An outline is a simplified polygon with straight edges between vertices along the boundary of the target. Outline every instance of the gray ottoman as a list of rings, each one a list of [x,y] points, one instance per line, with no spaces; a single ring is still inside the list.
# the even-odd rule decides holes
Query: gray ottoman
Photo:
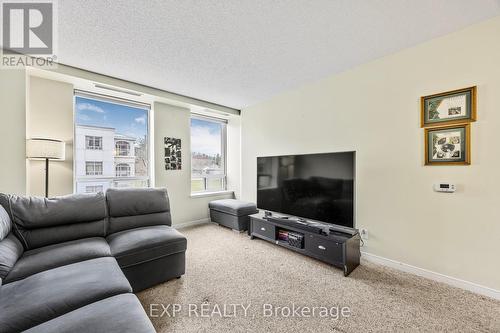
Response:
[[[209,203],[210,213],[210,217],[212,221],[237,231],[243,231],[248,230],[249,216],[258,212],[255,204],[248,202],[232,199],[225,199],[221,200],[216,200]]]

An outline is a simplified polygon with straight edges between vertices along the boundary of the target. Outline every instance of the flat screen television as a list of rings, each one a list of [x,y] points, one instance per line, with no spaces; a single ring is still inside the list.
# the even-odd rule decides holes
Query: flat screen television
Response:
[[[326,153],[261,157],[257,157],[257,206],[261,209],[349,227],[354,227],[355,167],[355,152],[341,152],[337,153]]]

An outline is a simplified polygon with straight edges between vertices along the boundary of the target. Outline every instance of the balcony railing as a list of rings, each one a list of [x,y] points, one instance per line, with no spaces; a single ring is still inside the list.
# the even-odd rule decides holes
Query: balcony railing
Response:
[[[226,189],[226,175],[202,175],[198,176],[193,176],[191,180],[191,193],[202,192],[209,192],[222,191]]]

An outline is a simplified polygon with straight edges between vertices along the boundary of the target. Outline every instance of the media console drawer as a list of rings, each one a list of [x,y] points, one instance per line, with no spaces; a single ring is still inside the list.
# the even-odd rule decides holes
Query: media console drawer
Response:
[[[254,233],[273,240],[275,239],[275,226],[271,224],[263,222],[260,221],[256,219],[252,219],[251,226],[252,224],[252,233]]]
[[[312,234],[309,234],[305,239],[305,249],[310,252],[318,256],[323,260],[329,263],[338,264],[343,262],[342,253],[343,253],[342,248],[343,244],[335,241],[325,239]]]

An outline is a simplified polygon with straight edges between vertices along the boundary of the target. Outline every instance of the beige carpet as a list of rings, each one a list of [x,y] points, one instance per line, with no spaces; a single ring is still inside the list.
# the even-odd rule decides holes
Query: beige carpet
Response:
[[[315,260],[287,250],[261,240],[250,240],[247,236],[212,224],[207,224],[181,230],[188,238],[187,264],[186,273],[181,279],[171,281],[142,292],[138,295],[147,313],[152,313],[151,319],[158,332],[429,332],[446,331],[469,332],[500,332],[500,302],[415,276],[384,267],[364,262],[347,278],[343,277],[342,271]],[[307,312],[292,315],[285,310],[278,309],[278,315],[269,316],[269,307],[264,311],[264,304],[272,305],[273,312],[279,306],[291,309],[294,303],[296,307],[317,307],[313,316]],[[337,316],[335,311],[347,307],[351,313]],[[246,315],[242,307],[233,308],[231,304],[241,304],[248,308]],[[174,318],[171,304],[179,304]],[[326,316],[321,307],[334,310]],[[224,304],[226,308],[225,318],[223,311]]]

